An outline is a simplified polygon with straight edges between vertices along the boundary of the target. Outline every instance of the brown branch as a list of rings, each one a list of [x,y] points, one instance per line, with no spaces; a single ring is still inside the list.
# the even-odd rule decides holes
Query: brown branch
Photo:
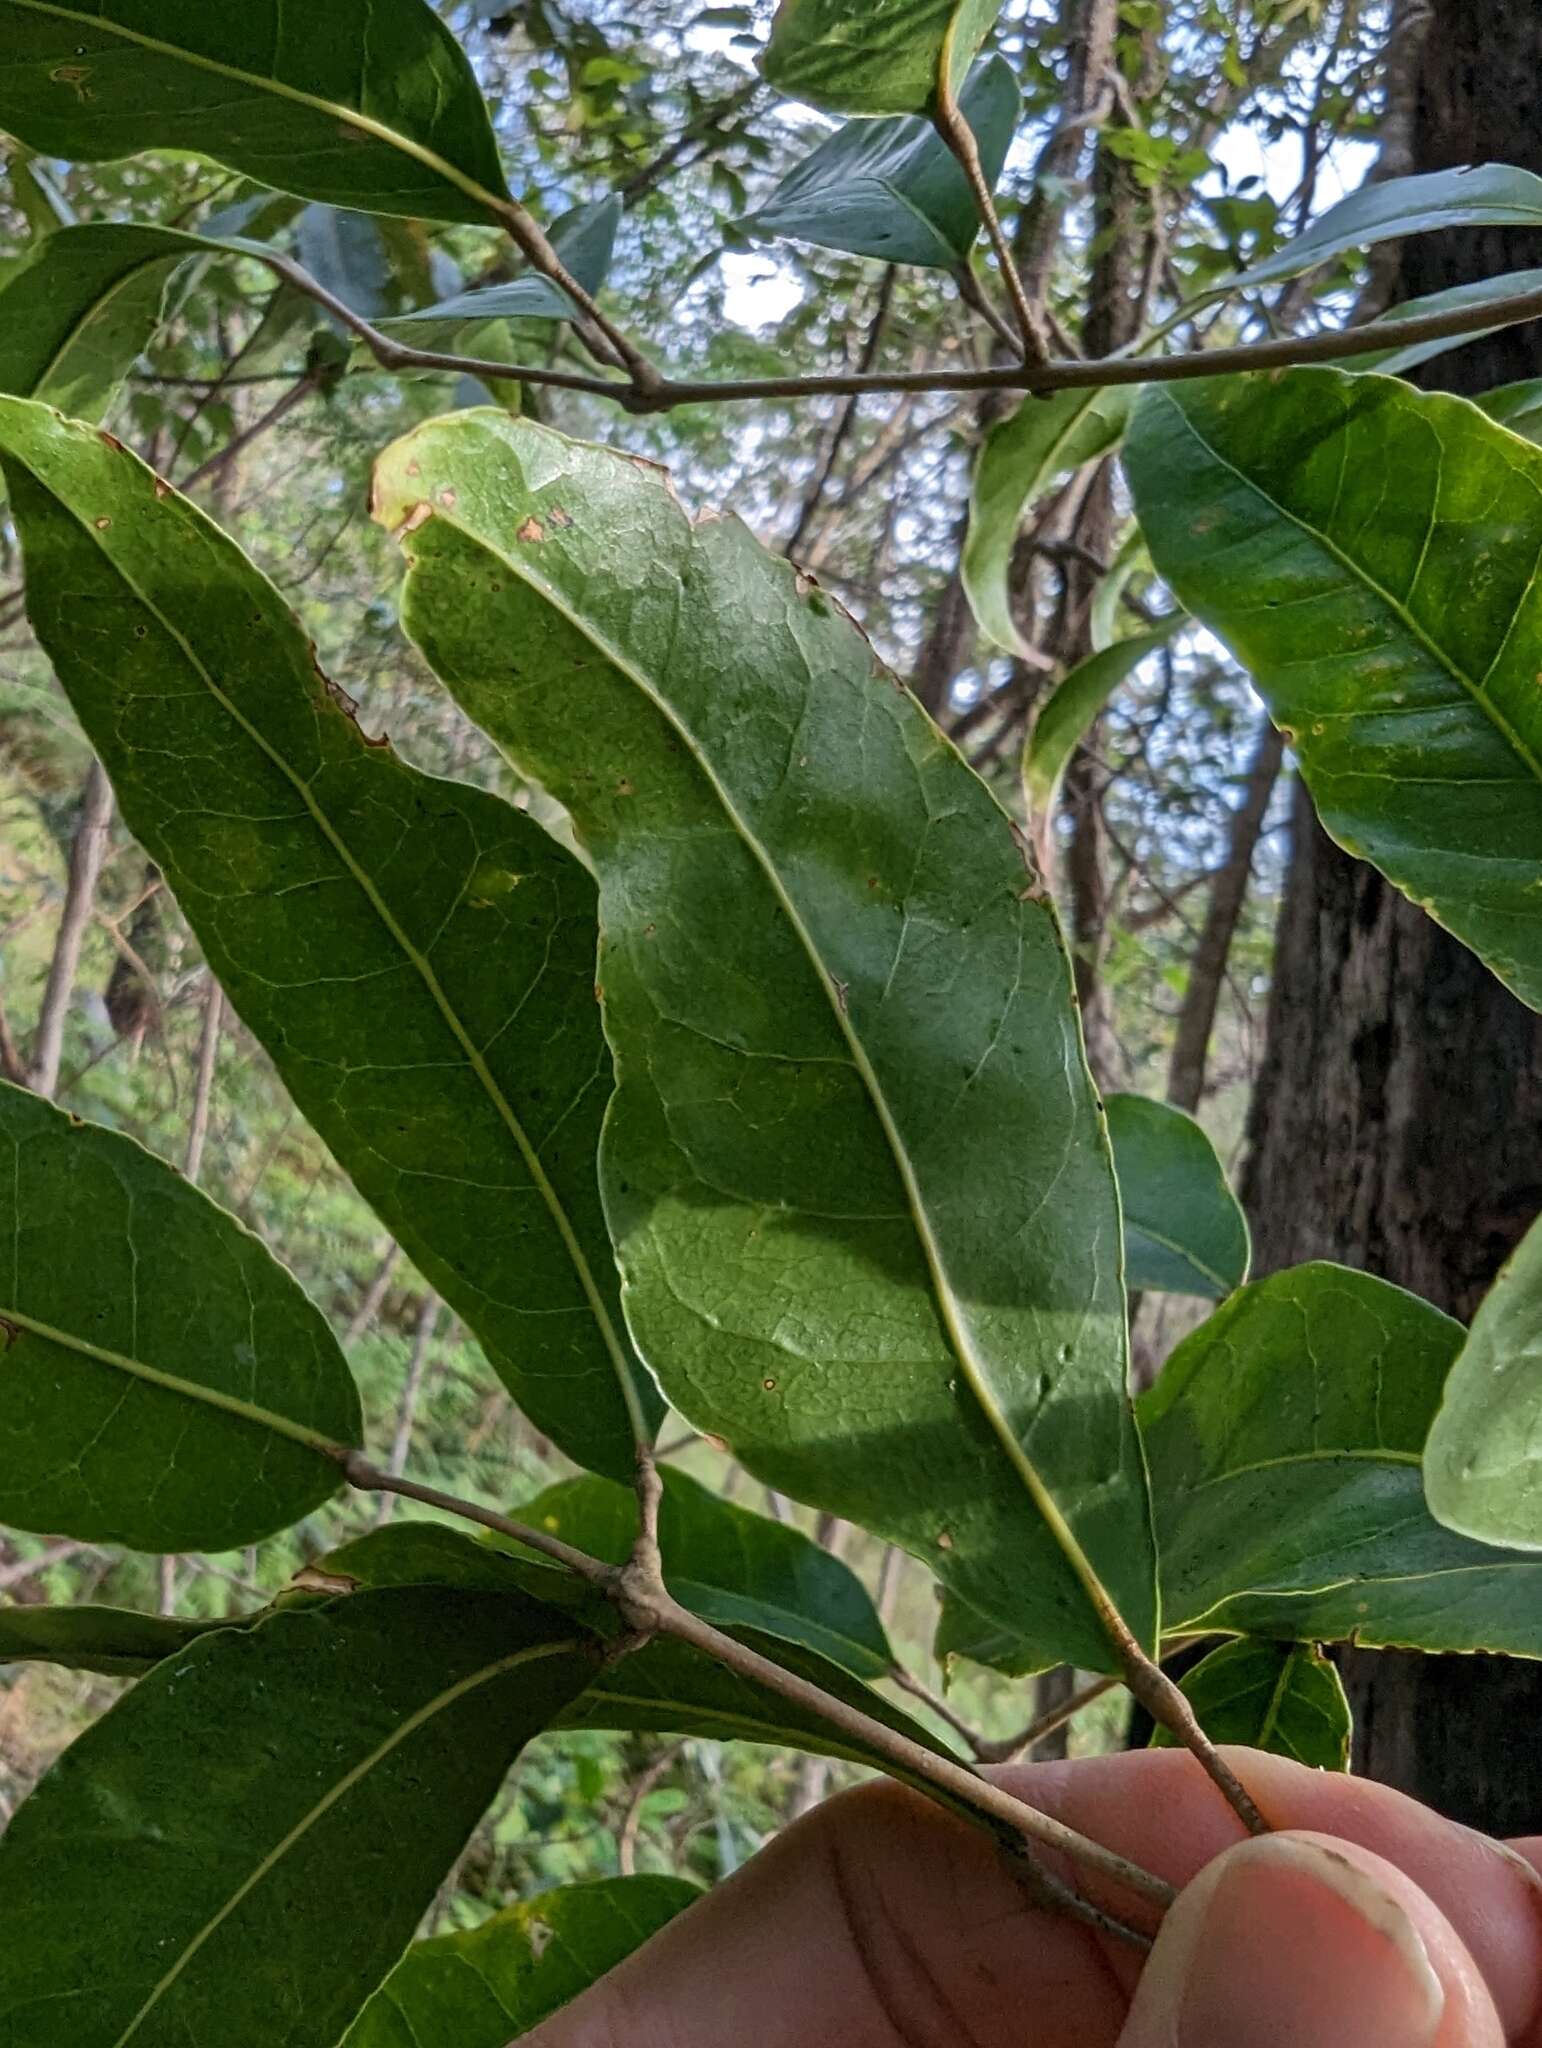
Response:
[[[400,1256],[400,1248],[393,1240],[388,1245],[347,1327],[342,1341],[345,1349],[351,1347],[360,1337],[378,1312],[387,1294],[394,1271]]]
[[[1050,361],[1049,341],[1042,315],[1029,298],[998,213],[973,130],[959,106],[945,63],[940,72],[932,123],[964,172],[998,265],[1018,329],[1022,358],[1029,367],[1040,368]]]
[[[1037,1809],[958,1760],[944,1757],[780,1666],[688,1612],[667,1591],[660,1576],[645,1577],[638,1567],[638,1552],[621,1568],[605,1564],[544,1531],[525,1526],[481,1505],[374,1467],[361,1453],[340,1448],[334,1454],[349,1484],[364,1492],[390,1491],[490,1529],[568,1569],[613,1603],[632,1639],[662,1634],[697,1649],[743,1679],[812,1714],[852,1744],[884,1757],[896,1770],[994,1829],[1054,1850],[1164,1909],[1176,1894],[1170,1884]],[[1145,1937],[1122,1923],[1113,1923],[1122,1934],[1142,1944]]]
[[[441,1297],[430,1288],[421,1303],[409,1365],[402,1391],[386,1470],[392,1477],[399,1477],[405,1470],[427,1365],[442,1310]],[[384,1526],[392,1517],[397,1495],[382,1491],[375,1516],[375,1526]]]
[[[92,917],[95,893],[107,847],[114,802],[111,786],[100,762],[94,761],[84,786],[79,822],[71,845],[65,899],[34,1040],[30,1086],[43,1097],[52,1098],[58,1087],[65,1023],[76,980],[83,939]]]
[[[1041,367],[1025,363],[974,369],[933,367],[907,371],[835,372],[783,377],[707,380],[660,378],[645,391],[617,380],[543,365],[518,365],[402,345],[343,304],[299,266],[277,252],[264,252],[260,260],[337,318],[362,341],[383,369],[470,375],[488,383],[515,382],[578,391],[612,399],[629,411],[657,414],[685,405],[888,392],[924,395],[968,391],[1045,392],[1181,381],[1251,371],[1267,371],[1346,359],[1384,349],[1392,338],[1401,346],[1451,338],[1542,318],[1542,290],[1516,294],[1487,304],[1456,307],[1397,321],[1395,335],[1379,324],[1162,356],[1126,354],[1089,360],[1057,358]]]
[[[1036,1718],[1016,1736],[984,1742],[977,1752],[982,1762],[997,1764],[1013,1761],[1060,1729],[1084,1708],[1104,1696],[1123,1681],[1106,1677],[1090,1683]]]
[[[1170,1060],[1167,1100],[1192,1113],[1197,1109],[1203,1096],[1210,1041],[1230,952],[1251,877],[1252,865],[1283,758],[1283,738],[1266,716],[1261,727],[1247,777],[1243,801],[1231,817],[1226,860],[1217,874],[1189,967]]]
[[[713,133],[721,124],[746,107],[762,88],[758,78],[703,109],[647,164],[635,171],[620,184],[618,191],[624,208],[630,208],[647,195],[673,171],[686,151],[698,140],[710,147],[713,142],[725,140]]]
[[[186,493],[217,475],[258,439],[276,425],[304,399],[317,389],[320,381],[316,373],[307,371],[254,421],[203,462],[179,483],[179,489]]]
[[[783,549],[785,556],[795,558],[816,515],[854,421],[858,400],[853,396],[845,400],[837,416],[825,453],[803,502],[796,524]],[[857,368],[870,372],[876,360],[891,307],[896,275],[895,265],[887,265],[882,276],[874,312],[865,337]]]
[[[1062,11],[1063,34],[1069,50],[1066,112],[1043,146],[1034,168],[1031,194],[1023,210],[1017,234],[1018,258],[1024,285],[1037,306],[1047,300],[1050,273],[1064,210],[1066,189],[1074,179],[1087,146],[1088,131],[1102,120],[1112,99],[1104,84],[1112,61],[1118,22],[1118,0],[1064,0]]]
[[[682,1738],[671,1743],[652,1761],[636,1780],[617,1842],[618,1869],[623,1877],[636,1875],[636,1853],[643,1807],[648,1797],[681,1756],[687,1744]]]

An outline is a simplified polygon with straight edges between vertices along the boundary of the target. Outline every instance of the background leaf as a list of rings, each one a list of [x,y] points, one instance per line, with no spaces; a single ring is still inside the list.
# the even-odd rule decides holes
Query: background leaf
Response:
[[[489,320],[571,318],[575,309],[567,295],[548,279],[532,271],[507,283],[474,289],[382,322],[385,330],[416,346],[448,349],[458,346],[472,329]],[[603,201],[574,208],[560,216],[548,230],[551,245],[570,275],[592,296],[598,293],[609,271],[622,212],[620,197],[613,195]]]
[[[1484,395],[1476,401],[1482,410],[1499,423],[1535,444],[1542,443],[1542,379],[1528,380],[1502,387]]]
[[[1542,1007],[1542,923],[1535,906],[1542,855],[1542,699],[1535,682],[1542,599],[1534,569],[1542,541],[1542,452],[1527,449],[1463,400],[1416,392],[1396,379],[1299,368],[1275,377],[1220,379],[1146,390],[1128,434],[1126,464],[1156,565],[1184,603],[1238,654],[1293,748],[1326,828],[1348,852],[1368,860],[1472,949],[1532,1008]]]
[[[337,206],[432,219],[495,223],[508,196],[486,107],[465,54],[426,0],[327,0],[324,35],[310,12],[294,12],[280,0],[243,0],[239,7],[209,7],[204,0],[91,0],[90,6],[64,8],[48,0],[0,0],[0,124],[42,155],[95,163],[165,146],[197,152],[268,185]]]
[[[26,558],[29,615],[112,781],[128,825],[162,870],[230,1001],[271,1054],[296,1101],[427,1279],[465,1320],[526,1412],[578,1462],[630,1474],[634,1442],[624,1385],[646,1418],[661,1412],[625,1341],[593,1162],[611,1076],[594,998],[595,890],[583,867],[515,808],[480,790],[420,774],[361,732],[349,702],[326,681],[293,614],[229,539],[117,444],[20,401],[0,401],[0,442]]]
[[[1164,1627],[1174,1631],[1196,1626],[1307,1640],[1355,1640],[1367,1646],[1542,1656],[1542,1560],[1469,1541],[1440,1527],[1425,1506],[1421,1462],[1425,1440],[1463,1332],[1435,1309],[1385,1282],[1332,1265],[1311,1264],[1276,1273],[1239,1291],[1179,1346],[1139,1406],[1161,1546]]]
[[[1227,284],[1245,283],[1250,287],[1295,276],[1336,256],[1380,242],[1435,230],[1485,226],[1542,227],[1542,178],[1511,166],[1493,163],[1368,182],[1331,208],[1304,233]]]
[[[84,1603],[70,1606],[12,1605],[0,1609],[0,1665],[37,1661],[117,1677],[138,1677],[222,1623],[151,1614]]]
[[[620,1082],[607,1121],[601,1168],[633,1335],[683,1413],[768,1483],[891,1537],[1059,1659],[1103,1669],[1114,1654],[1095,1607],[1097,1574],[1138,1636],[1154,1627],[1143,1481],[1127,1415],[1124,1323],[1113,1174],[1079,1039],[1064,943],[1007,818],[843,616],[732,520],[689,523],[655,471],[483,411],[427,426],[389,450],[377,472],[377,515],[399,532],[410,567],[403,620],[471,716],[566,807],[602,878],[601,985]]]
[[[1001,11],[1001,0],[781,0],[761,64],[766,80],[782,92],[833,112],[859,114],[924,113],[931,107],[944,61],[956,90]]]
[[[1019,528],[1028,506],[1059,476],[1111,451],[1124,436],[1134,398],[1128,387],[1077,389],[1024,399],[1015,412],[989,430],[977,461],[961,568],[966,593],[982,630],[1007,650],[1020,653],[1025,646],[1012,612],[1010,567]]]
[[[1478,1308],[1465,1342],[1451,1370],[1424,1454],[1425,1490],[1431,1511],[1444,1526],[1479,1540],[1532,1550],[1542,1549],[1542,1327],[1542,1223],[1534,1223]]]
[[[555,1888],[498,1913],[475,1929],[415,1943],[349,2031],[342,2048],[498,2048],[529,2031],[615,1967],[701,1895],[697,1887],[669,1876],[637,1875]]]
[[[1247,1222],[1208,1136],[1191,1116],[1167,1103],[1139,1095],[1115,1093],[1105,1098],[1124,1218],[1127,1286],[1221,1299],[1244,1282],[1251,1256]]]
[[[684,1606],[720,1627],[746,1626],[814,1649],[864,1679],[887,1677],[896,1662],[871,1597],[852,1569],[796,1528],[729,1504],[685,1473],[664,1470],[659,1536],[667,1584]],[[619,1565],[630,1555],[638,1529],[635,1490],[595,1476],[557,1483],[511,1512],[529,1527],[543,1529],[591,1555]]]
[[[1353,1721],[1337,1668],[1312,1645],[1241,1637],[1211,1652],[1185,1675],[1180,1684],[1206,1734],[1217,1744],[1242,1744],[1295,1760],[1314,1769],[1347,1771]],[[1152,1747],[1173,1746],[1176,1738],[1159,1726],[1152,1737]]]
[[[331,2048],[398,1956],[517,1753],[593,1675],[596,1645],[569,1618],[517,1597],[430,1589],[357,1594],[318,1611],[277,1614],[252,1631],[218,1630],[158,1668],[69,1749],[0,1836],[0,2033],[9,2048],[58,2048],[61,2001],[66,1999],[71,2048],[158,2048],[217,2040],[223,2048]]]
[[[1168,644],[1176,630],[1188,621],[1180,610],[1158,628],[1119,639],[1077,665],[1061,678],[1045,701],[1033,725],[1023,756],[1023,779],[1030,815],[1047,820],[1055,815],[1061,781],[1079,745],[1120,684],[1129,678],[1148,656]]]
[[[325,1447],[360,1443],[358,1399],[346,1363],[323,1317],[258,1239],[135,1141],[73,1119],[27,1091],[0,1083],[0,1399],[0,1520],[16,1527],[165,1551],[222,1549],[254,1541],[297,1520],[337,1491],[342,1477]]]
[[[106,412],[126,374],[162,325],[179,271],[208,249],[199,238],[156,227],[112,222],[60,228],[37,242],[0,289],[0,392],[42,401],[80,418],[96,421]]]
[[[975,198],[958,162],[931,122],[918,115],[851,120],[822,142],[784,177],[765,204],[739,224],[753,234],[794,240],[900,264],[952,268],[966,260],[982,226]],[[1021,108],[1021,93],[1012,68],[996,55],[976,65],[960,93],[960,108],[976,137],[985,173],[993,188],[999,179]]]
[[[1431,314],[1475,306],[1542,290],[1542,270],[1533,269],[1504,274],[1411,299],[1387,309],[1377,322],[1394,334],[1399,323]],[[1472,343],[1497,330],[1487,329],[1397,346],[1394,342],[1384,351],[1358,355],[1341,363],[1344,369],[1358,373],[1375,370],[1385,374],[1406,374],[1408,370],[1452,350]]]

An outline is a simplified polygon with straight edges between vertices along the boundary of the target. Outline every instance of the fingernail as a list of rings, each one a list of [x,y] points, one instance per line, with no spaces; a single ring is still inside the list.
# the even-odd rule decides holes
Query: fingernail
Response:
[[[1298,2048],[1301,2043],[1352,2043],[1354,2048],[1433,2048],[1444,2012],[1445,1997],[1420,1933],[1392,1895],[1350,1859],[1310,1842],[1274,1835],[1243,1843],[1216,1860],[1185,1891],[1171,1910],[1142,1978],[1121,2048]]]

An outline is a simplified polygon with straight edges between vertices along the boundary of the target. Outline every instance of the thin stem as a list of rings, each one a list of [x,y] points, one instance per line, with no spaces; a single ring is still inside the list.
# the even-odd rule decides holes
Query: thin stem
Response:
[[[895,1684],[923,1704],[964,1742],[973,1757],[980,1761],[989,1760],[993,1745],[952,1709],[947,1700],[902,1667],[895,1666],[889,1675]]]
[[[1124,1681],[1110,1677],[1104,1677],[1092,1682],[1037,1718],[1015,1736],[981,1743],[977,1752],[982,1762],[993,1764],[1011,1762],[1056,1732],[1084,1708],[1104,1696]]]
[[[80,819],[71,845],[65,898],[34,1041],[30,1086],[43,1097],[52,1098],[58,1089],[65,1023],[75,986],[84,937],[91,921],[95,894],[107,848],[114,805],[113,791],[101,763],[94,760],[83,789]]]
[[[1042,317],[1030,301],[996,209],[990,183],[981,160],[976,138],[958,103],[945,62],[940,73],[933,115],[936,130],[958,161],[969,184],[1003,278],[1019,333],[1024,364],[1036,370],[1046,367],[1050,360],[1049,342]]]
[[[185,1177],[195,1185],[199,1178],[206,1143],[223,1007],[222,990],[211,972],[208,979],[195,1088],[184,1167]]]
[[[254,421],[203,462],[179,483],[179,489],[186,492],[222,472],[237,456],[278,423],[318,386],[318,378],[308,371]]]
[[[404,1477],[383,1473],[359,1453],[337,1449],[334,1454],[350,1484],[363,1492],[390,1491],[496,1531],[571,1571],[613,1602],[634,1642],[660,1633],[696,1648],[737,1675],[812,1714],[849,1741],[883,1757],[904,1774],[987,1823],[1055,1851],[1164,1909],[1175,1896],[1175,1887],[1032,1806],[958,1760],[941,1755],[844,1702],[689,1613],[671,1596],[656,1573],[650,1581],[638,1568],[639,1552],[622,1568],[605,1564],[542,1530],[527,1527],[491,1510]],[[642,1459],[644,1527],[641,1544],[647,1545],[652,1484],[645,1475],[651,1460]],[[1133,1940],[1143,1940],[1135,1929],[1123,1929]]]
[[[539,224],[519,202],[510,200],[501,209],[508,232],[534,268],[565,293],[580,313],[609,346],[618,364],[628,372],[633,387],[640,395],[652,392],[662,383],[660,372],[615,323],[604,313],[592,295],[569,273]]]
[[[1202,1728],[1181,1688],[1148,1656],[1118,1617],[1105,1614],[1103,1620],[1124,1665],[1124,1682],[1138,1702],[1194,1756],[1252,1835],[1270,1832],[1268,1823],[1251,1795]]]

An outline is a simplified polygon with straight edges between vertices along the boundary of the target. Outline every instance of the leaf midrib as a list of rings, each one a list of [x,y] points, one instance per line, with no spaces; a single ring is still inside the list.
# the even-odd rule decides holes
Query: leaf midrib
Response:
[[[315,798],[307,781],[295,773],[279,752],[220,687],[187,638],[119,564],[90,523],[52,489],[29,463],[27,471],[96,546],[110,570],[171,638],[217,702],[294,788],[315,822],[434,1001],[486,1095],[515,1142],[527,1170],[561,1238],[609,1356],[636,1441],[645,1442],[650,1435],[624,1350],[567,1213],[520,1121],[444,991],[426,957],[410,941],[364,868],[360,865]]]
[[[449,522],[475,546],[493,554],[518,582],[528,586],[649,701],[678,737],[763,874],[806,955],[870,1099],[894,1159],[926,1261],[943,1326],[966,1380],[1011,1464],[1112,1640],[1117,1642],[1118,1609],[1046,1485],[999,1408],[967,1332],[922,1199],[920,1188],[884,1091],[862,1041],[838,995],[834,979],[762,842],[749,826],[692,731],[656,687],[603,633],[531,569],[528,557],[519,559],[452,518]],[[447,516],[439,507],[432,508],[434,518]]]
[[[1163,398],[1205,452],[1269,508],[1323,548],[1344,571],[1380,599],[1409,634],[1467,694],[1477,710],[1486,715],[1536,781],[1542,787],[1542,763],[1479,683],[1423,628],[1407,608],[1406,601],[1395,596],[1364,565],[1355,561],[1333,538],[1279,500],[1220,451],[1200,431],[1184,407],[1164,391]],[[1519,616],[1525,593],[1508,618],[1494,662],[1501,660]],[[1439,511],[1439,478],[1430,511],[1432,521]],[[1444,455],[1446,445],[1436,424],[1430,423]],[[1351,417],[1344,414],[1339,429],[1347,435]],[[1536,494],[1542,512],[1542,489],[1528,477]],[[1528,583],[1528,593],[1535,580],[1535,573]]]
[[[59,4],[57,0],[10,0],[13,5],[110,34],[153,53],[227,79],[242,82],[349,125],[414,160],[500,218],[507,214],[511,201],[489,191],[476,180],[433,151],[351,107],[306,92],[276,78],[261,76],[130,28],[120,22]]]
[[[350,1448],[303,1424],[217,1388],[195,1382],[60,1329],[9,1305],[0,1310],[0,1321],[149,1384],[222,1411],[281,1436],[330,1458]]]
[[[112,2046],[124,2048],[209,1939],[325,1815],[422,1726],[478,1687],[526,1663],[581,1650],[581,1638],[575,1637],[519,1650],[473,1672],[414,1711],[380,1743],[330,1787],[265,1857],[187,1944]]]

